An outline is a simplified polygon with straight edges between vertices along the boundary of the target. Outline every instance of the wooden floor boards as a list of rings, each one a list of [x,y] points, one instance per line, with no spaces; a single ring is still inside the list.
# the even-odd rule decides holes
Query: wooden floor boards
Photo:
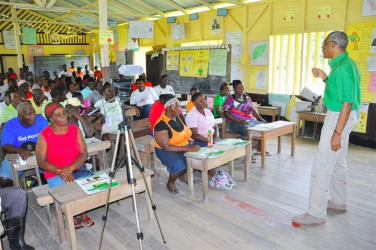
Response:
[[[250,166],[250,176],[247,182],[242,181],[242,159],[236,160],[235,175],[236,187],[231,190],[209,190],[207,203],[201,200],[201,173],[195,173],[196,184],[194,196],[189,196],[187,185],[177,180],[177,187],[181,193],[177,195],[172,195],[166,191],[164,183],[160,184],[153,177],[153,200],[157,207],[157,213],[167,244],[163,243],[155,220],[147,220],[146,203],[142,194],[138,199],[140,226],[144,235],[143,248],[156,250],[169,249],[187,250],[204,249],[325,249],[376,249],[376,150],[350,145],[348,159],[348,211],[343,213],[328,212],[326,224],[321,225],[296,228],[291,226],[291,217],[304,212],[308,204],[310,174],[318,140],[297,139],[295,157],[290,156],[289,138],[285,136],[281,155],[277,155],[277,140],[268,142],[268,149],[273,155],[267,158],[266,167],[261,169],[260,156],[256,156],[258,161]],[[117,204],[111,204],[102,249],[139,249],[139,243],[136,237],[137,230],[131,199],[126,199]],[[69,245],[60,243],[56,228],[51,229],[47,224],[44,210],[38,206],[33,195],[29,193],[29,205],[27,219],[26,241],[38,249],[69,249]],[[95,227],[76,230],[80,249],[98,250],[103,207],[89,212],[89,216],[96,222]],[[5,238],[3,238],[4,249],[9,249]],[[56,227],[56,217],[52,226]],[[54,206],[52,212],[55,217]],[[227,165],[223,169],[228,170]]]

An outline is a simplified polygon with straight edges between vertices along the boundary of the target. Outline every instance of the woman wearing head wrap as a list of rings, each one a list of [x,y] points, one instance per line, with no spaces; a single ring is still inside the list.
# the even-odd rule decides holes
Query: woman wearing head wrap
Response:
[[[180,111],[179,101],[177,98],[173,98],[166,101],[164,105],[166,110],[157,121],[154,130],[156,155],[167,168],[170,174],[166,187],[169,192],[176,195],[179,191],[175,188],[175,182],[178,178],[187,183],[186,160],[184,153],[187,152],[196,152],[201,148],[196,145],[189,145],[188,140],[192,134],[191,130],[189,129],[179,117]]]
[[[65,110],[61,104],[53,102],[45,106],[45,117],[52,124],[41,131],[37,144],[36,151],[38,166],[45,170],[44,175],[50,188],[73,182],[76,179],[88,176],[92,174],[84,165],[88,155],[85,142],[81,133],[77,127],[68,123],[68,118]],[[84,224],[89,227],[95,224],[85,213],[74,218],[76,229],[82,228]]]

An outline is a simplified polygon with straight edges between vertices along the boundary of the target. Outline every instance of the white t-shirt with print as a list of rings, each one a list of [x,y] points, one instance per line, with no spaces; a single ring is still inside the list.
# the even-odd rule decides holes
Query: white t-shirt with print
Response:
[[[106,101],[104,98],[98,101],[93,105],[96,107],[100,107],[100,113],[104,116],[105,120],[105,123],[102,128],[102,135],[106,133],[115,133],[117,132],[119,123],[122,122],[122,118],[123,120],[122,114],[121,103],[118,97],[116,97],[114,101],[115,102],[110,103],[110,102],[106,103]]]
[[[170,94],[175,95],[175,93],[173,89],[170,85],[166,85],[166,87],[164,89],[160,87],[162,86],[158,85],[154,87],[154,89],[158,96],[160,96],[162,94]]]
[[[137,89],[136,91],[132,92],[130,99],[130,104],[132,105],[136,105],[139,107],[144,106],[149,104],[153,104],[153,103],[160,98],[158,96],[152,87],[145,87],[144,91],[141,92]]]

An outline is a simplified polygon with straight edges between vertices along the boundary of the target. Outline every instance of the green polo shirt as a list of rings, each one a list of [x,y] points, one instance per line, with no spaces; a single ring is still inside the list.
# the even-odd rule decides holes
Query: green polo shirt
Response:
[[[327,109],[336,112],[340,112],[344,102],[352,103],[352,110],[355,110],[359,108],[361,98],[360,87],[361,78],[359,70],[355,62],[349,57],[347,52],[339,55],[329,62],[329,64],[331,71],[326,81],[326,85],[324,93],[324,103]]]
[[[7,122],[9,120],[18,116],[17,109],[11,104],[4,110],[0,116],[0,124]]]

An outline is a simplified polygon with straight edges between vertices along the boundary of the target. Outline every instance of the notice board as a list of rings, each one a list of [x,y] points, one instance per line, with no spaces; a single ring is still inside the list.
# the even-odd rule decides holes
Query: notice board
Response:
[[[229,45],[221,45],[219,46],[203,46],[187,47],[168,49],[164,49],[165,57],[165,63],[166,73],[169,78],[169,83],[173,88],[176,93],[189,93],[190,88],[195,87],[205,94],[215,95],[219,93],[219,89],[222,82],[231,80],[231,51]]]

